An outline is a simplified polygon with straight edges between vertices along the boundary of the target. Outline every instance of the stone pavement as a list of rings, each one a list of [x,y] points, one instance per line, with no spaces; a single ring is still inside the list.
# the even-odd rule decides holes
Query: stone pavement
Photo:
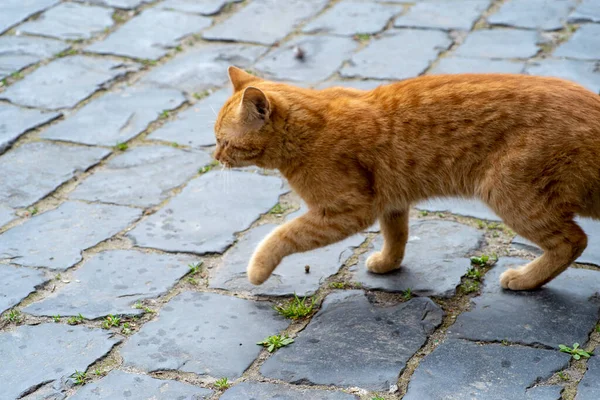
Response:
[[[225,69],[232,64],[266,77],[317,88],[341,85],[363,89],[425,73],[508,72],[558,76],[576,81],[596,92],[600,91],[600,1],[587,0],[1,0],[0,5],[0,327],[0,399],[323,399],[327,400],[374,399],[600,399],[600,363],[597,356],[575,360],[557,347],[577,343],[591,351],[600,343],[600,222],[582,221],[591,243],[576,265],[541,290],[525,294],[500,290],[497,276],[509,266],[523,264],[540,250],[502,225],[486,207],[474,201],[437,200],[418,205],[412,214],[410,238],[403,269],[388,276],[376,276],[365,272],[365,257],[383,243],[377,227],[323,249],[287,258],[268,282],[257,288],[247,283],[244,270],[253,248],[275,226],[298,215],[305,207],[277,174],[252,168],[224,172],[211,163],[214,115],[230,93]],[[308,316],[290,320],[273,310],[276,305],[287,307],[294,294],[315,302]],[[295,341],[271,353],[255,343],[275,334],[287,334]],[[293,57],[296,45],[306,52],[303,61]]]

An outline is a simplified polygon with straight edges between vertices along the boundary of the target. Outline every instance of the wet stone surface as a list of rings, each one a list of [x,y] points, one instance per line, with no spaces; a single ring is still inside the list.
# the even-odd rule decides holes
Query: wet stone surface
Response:
[[[470,73],[514,73],[512,74],[522,73],[525,67],[525,62],[521,61],[501,60],[480,59],[476,58],[450,57],[445,57],[440,60],[430,71],[431,74],[447,74]]]
[[[135,64],[125,64],[121,61],[117,61],[110,59],[102,59],[83,56],[74,56],[61,58],[39,68],[23,79],[13,84],[0,94],[0,97],[21,105],[49,109],[71,108],[81,101],[90,96],[108,82],[126,73],[135,69]],[[70,90],[64,90],[64,85],[68,81]]]
[[[352,250],[357,247],[366,239],[362,235],[357,235],[327,247],[304,253],[292,255],[285,258],[267,281],[259,286],[254,286],[248,282],[246,274],[247,265],[256,247],[276,226],[268,224],[249,230],[226,254],[210,282],[210,287],[219,288],[238,292],[242,291],[260,295],[274,295],[279,296],[296,294],[301,297],[314,294],[322,282],[327,278],[337,273],[344,263],[352,254]],[[305,272],[305,265],[310,265],[310,273]]]
[[[580,27],[567,42],[559,46],[553,54],[555,57],[563,57],[576,59],[593,60],[600,60],[600,24],[587,24]]]
[[[227,5],[240,2],[243,0],[205,0],[201,1],[193,0],[167,0],[159,4],[160,8],[168,10],[174,10],[187,13],[207,15],[213,15],[218,13]]]
[[[87,318],[94,319],[110,315],[141,315],[144,310],[133,308],[136,302],[164,295],[176,282],[190,271],[189,264],[195,264],[200,260],[191,256],[148,253],[132,250],[113,250],[99,253],[86,260],[82,266],[74,272],[68,284],[41,301],[30,305],[22,311],[35,315],[51,316],[55,315],[68,316],[81,314]]]
[[[68,48],[68,44],[52,39],[35,37],[15,36],[2,36],[0,39],[0,80],[28,66],[35,64],[43,59],[48,58]]]
[[[350,270],[354,273],[353,280],[360,283],[365,288],[396,292],[402,292],[410,288],[413,293],[423,296],[430,296],[449,297],[455,294],[455,289],[461,283],[461,278],[471,266],[470,257],[483,243],[483,232],[475,228],[449,221],[419,221],[410,225],[409,240],[406,247],[405,257],[399,270],[383,275],[373,274],[366,269],[366,260],[373,251],[381,251],[383,244],[383,239],[382,235],[378,235],[371,246],[371,250],[360,257],[357,265],[353,266]]]
[[[153,0],[75,0],[81,2],[103,5],[123,9],[132,9],[137,7],[146,3],[151,3]]]
[[[501,221],[501,219],[487,206],[481,201],[469,199],[451,198],[441,198],[439,199],[433,199],[422,202],[416,205],[416,208],[432,212],[448,212],[459,215],[493,221]]]
[[[85,371],[89,365],[105,355],[120,340],[107,331],[79,326],[71,326],[60,324],[42,324],[35,326],[20,326],[15,331],[0,332],[0,357],[3,361],[3,367],[0,371],[0,385],[3,389],[2,395],[7,399],[15,399],[41,384],[57,380],[72,375],[76,370]]]
[[[0,314],[21,302],[26,297],[31,293],[35,291],[36,287],[40,286],[48,280],[42,271],[33,269],[8,265],[0,264],[0,276],[3,278],[0,282]]]
[[[141,210],[134,209],[127,207],[97,204],[88,204],[77,202],[65,202],[56,209],[35,216],[24,223],[9,230],[0,235],[0,259],[10,258],[13,263],[25,266],[44,267],[52,269],[63,270],[72,266],[82,259],[81,252],[86,249],[114,235],[124,229],[141,216]]]
[[[588,360],[587,365],[587,371],[584,377],[580,382],[578,388],[578,392],[575,400],[594,400],[600,397],[600,359],[597,357],[593,357]]]
[[[567,22],[572,23],[589,22],[600,23],[600,3],[595,0],[583,0],[577,7],[570,15]]]
[[[473,305],[472,309],[460,315],[453,326],[449,330],[449,335],[471,340],[499,342],[506,340],[512,343],[533,344],[557,348],[559,344],[586,343],[589,334],[595,327],[600,306],[598,299],[600,289],[600,274],[596,271],[570,268],[539,290],[518,292],[501,289],[498,277],[509,267],[518,267],[524,265],[529,261],[512,258],[501,258],[497,264],[486,274],[481,295],[472,299]]]
[[[179,92],[175,90],[158,88],[146,86],[124,88],[118,91],[109,93],[89,103],[65,120],[48,128],[41,134],[42,138],[82,143],[93,145],[114,146],[119,143],[125,142],[136,136],[148,127],[151,122],[160,118],[161,113],[176,108],[185,102],[185,97]]]
[[[0,4],[0,34],[3,33],[32,15],[51,7],[61,1],[59,0],[3,0]]]
[[[557,77],[573,81],[583,86],[596,93],[600,93],[600,70],[598,70],[597,62],[574,60],[546,59],[529,64],[526,68],[526,73],[533,75],[548,76]]]
[[[397,18],[394,23],[394,27],[409,27],[428,28],[450,30],[470,30],[475,23],[488,8],[491,2],[490,0],[433,0],[418,2],[406,13]]]
[[[222,400],[246,400],[250,399],[271,400],[277,400],[281,399],[290,400],[356,400],[357,397],[346,393],[321,390],[304,389],[289,387],[281,385],[266,383],[242,382],[225,392],[220,398]]]
[[[102,41],[91,45],[85,50],[97,53],[119,55],[142,59],[157,59],[163,56],[172,48],[176,47],[180,39],[210,26],[211,20],[205,17],[164,10],[148,9],[132,19]]]
[[[442,51],[448,48],[452,42],[445,32],[411,29],[403,29],[384,33],[380,39],[374,39],[363,49],[354,55],[348,65],[341,70],[341,75],[347,77],[359,77],[377,79],[404,79],[421,74],[438,55]],[[403,68],[398,68],[397,59],[403,60]],[[390,54],[394,54],[394,57],[382,56]]]
[[[107,149],[67,146],[45,142],[34,142],[25,144],[0,156],[0,176],[3,176],[3,189],[0,193],[0,203],[15,208],[29,206],[43,198],[69,179],[86,170],[96,164],[110,153]]]
[[[0,205],[0,227],[1,227],[9,222],[10,222],[16,218],[16,216],[11,208],[8,207],[3,205]]]
[[[21,108],[7,104],[0,103],[0,154],[4,152],[10,146],[24,133],[58,117],[60,114],[52,112],[45,113],[41,111]]]
[[[459,399],[503,400],[508,399],[545,400],[559,400],[562,386],[556,386],[529,388],[539,381],[549,378],[554,372],[564,368],[568,365],[569,355],[555,351],[516,346],[504,346],[500,344],[491,344],[483,345],[461,340],[447,340],[423,360],[414,373],[404,399],[413,400],[446,398]]]
[[[374,390],[388,390],[391,384],[395,384],[408,359],[423,345],[428,334],[441,323],[443,311],[428,298],[415,298],[405,303],[389,307],[381,307],[371,304],[363,292],[353,290],[330,294],[325,300],[321,309],[312,319],[308,326],[300,333],[293,344],[280,349],[264,363],[260,370],[264,376],[294,383],[302,382],[311,384],[334,385],[342,387],[353,386]],[[361,350],[357,358],[357,349]]]
[[[277,334],[288,326],[288,322],[277,316],[268,302],[257,302],[211,293],[185,292],[175,297],[162,309],[158,319],[145,324],[137,334],[133,335],[121,350],[125,366],[133,366],[145,371],[168,370],[176,370],[214,377],[227,377],[231,379],[239,377],[258,355],[261,349],[256,343],[271,335]]]
[[[285,192],[280,178],[264,176],[258,174],[234,171],[224,172],[213,171],[193,180],[174,198],[162,209],[137,225],[128,235],[139,247],[151,247],[167,251],[180,251],[200,254],[209,253],[223,253],[233,242],[235,233],[247,229],[261,214],[270,210],[277,202],[279,196]]]
[[[324,89],[334,87],[338,87],[351,88],[361,90],[371,90],[383,85],[391,83],[386,81],[368,80],[344,80],[346,81],[338,80],[334,80],[320,83],[314,86],[314,89]]]
[[[454,51],[454,56],[461,57],[486,58],[528,58],[534,56],[539,50],[536,44],[540,39],[537,32],[532,31],[509,29],[490,29],[486,30],[478,30],[470,34],[460,46]]]
[[[576,4],[576,0],[513,0],[503,4],[497,12],[492,14],[487,20],[491,25],[500,25],[531,29],[552,30],[557,30],[562,28],[562,23],[566,18],[569,12]]]

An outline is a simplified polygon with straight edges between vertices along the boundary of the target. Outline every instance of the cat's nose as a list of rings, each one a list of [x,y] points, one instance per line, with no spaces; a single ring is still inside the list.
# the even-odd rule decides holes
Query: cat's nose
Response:
[[[218,161],[220,162],[221,161],[220,158],[222,153],[222,149],[221,146],[217,145],[215,151],[213,153],[213,158]]]

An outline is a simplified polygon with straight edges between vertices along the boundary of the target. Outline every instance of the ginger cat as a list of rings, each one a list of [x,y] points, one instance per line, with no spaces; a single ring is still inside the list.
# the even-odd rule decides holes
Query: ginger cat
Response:
[[[340,88],[312,90],[264,80],[231,66],[229,76],[235,91],[220,111],[215,126],[217,145],[214,157],[227,167],[255,166],[279,170],[309,206],[307,213],[277,228],[259,245],[250,261],[247,272],[251,284],[262,284],[285,256],[328,245],[368,228],[378,219],[385,242],[382,250],[370,256],[366,267],[372,272],[380,274],[400,268],[408,236],[408,217],[410,205],[431,197],[456,196],[480,198],[516,232],[540,246],[544,251],[543,255],[523,267],[505,271],[500,278],[502,287],[514,290],[526,290],[540,287],[565,270],[586,248],[587,236],[573,219],[577,215],[600,219],[600,96],[574,83],[558,79],[522,75],[474,74],[424,76],[379,87],[370,91]]]

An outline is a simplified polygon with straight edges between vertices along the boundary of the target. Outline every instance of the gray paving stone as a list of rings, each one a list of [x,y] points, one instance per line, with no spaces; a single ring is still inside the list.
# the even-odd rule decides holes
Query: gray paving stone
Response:
[[[144,83],[150,83],[182,90],[190,93],[203,91],[209,89],[222,86],[229,81],[227,70],[228,66],[234,65],[240,68],[246,68],[253,64],[258,57],[266,52],[267,48],[260,46],[250,46],[231,44],[209,44],[179,54],[167,63],[152,70],[140,81]]]
[[[62,384],[64,382],[56,382],[47,384],[38,389],[34,392],[22,398],[24,400],[62,400],[66,399],[65,388]],[[66,381],[67,377],[62,379]]]
[[[567,22],[571,23],[590,22],[600,23],[600,3],[595,0],[583,0],[569,17]]]
[[[348,65],[341,70],[341,75],[347,77],[362,77],[366,78],[400,80],[416,76],[422,73],[438,55],[442,51],[446,49],[452,44],[446,33],[437,31],[410,29],[403,29],[385,32],[380,39],[373,39],[366,48],[355,54]],[[402,68],[398,68],[398,60],[402,60]],[[391,54],[395,55],[392,57],[385,56]]]
[[[189,256],[156,254],[130,250],[112,250],[95,254],[74,272],[70,283],[63,288],[40,301],[27,306],[23,311],[31,314],[48,316],[57,315],[68,316],[81,314],[90,319],[100,318],[110,314],[117,315],[138,315],[144,312],[132,307],[138,301],[163,296],[181,278],[189,272],[188,265],[198,262],[196,258]]]
[[[596,62],[573,60],[545,59],[532,64],[526,67],[526,73],[533,75],[550,76],[561,78],[573,81],[597,93],[600,93],[600,71]]]
[[[264,363],[260,370],[264,376],[294,383],[333,385],[344,387],[352,386],[372,390],[388,390],[391,384],[395,384],[400,373],[405,367],[407,361],[424,343],[428,335],[441,323],[443,311],[428,298],[414,298],[408,302],[390,307],[379,307],[371,304],[363,291],[352,290],[334,293],[327,296],[320,311],[314,316],[309,324],[298,336],[292,345],[280,349]]]
[[[588,360],[587,367],[587,371],[578,386],[577,394],[574,400],[595,400],[600,398],[600,358],[596,357],[593,357]]]
[[[206,31],[203,35],[205,39],[249,42],[270,45],[282,39],[291,32],[303,21],[319,13],[327,4],[328,0],[287,0],[284,7],[276,0],[255,0],[229,18]]]
[[[195,148],[214,145],[215,141],[214,124],[216,120],[216,115],[222,107],[226,101],[232,94],[232,88],[225,88],[217,91],[202,99],[187,109],[177,114],[174,120],[169,121],[146,137],[149,139],[161,140],[174,143],[191,146]]]
[[[0,157],[0,176],[4,176],[3,189],[0,193],[0,202],[14,208],[26,207],[40,200],[53,191],[63,183],[94,165],[109,154],[110,150],[95,148],[66,146],[45,142],[35,142],[25,144],[5,154]]]
[[[1,34],[29,17],[50,7],[60,2],[60,0],[3,0],[0,4],[0,34]]]
[[[489,29],[487,30],[477,30],[468,35],[463,44],[458,47],[453,56],[459,57],[482,58],[488,59],[493,58],[528,58],[534,56],[539,50],[536,44],[540,41],[539,34],[534,31],[530,31],[510,29]]]
[[[69,399],[74,400],[88,400],[93,399],[104,400],[127,399],[127,398],[161,400],[195,400],[208,399],[213,393],[213,391],[173,380],[169,380],[157,379],[144,375],[123,372],[118,370],[114,370],[99,381],[88,384],[81,388]]]
[[[570,11],[577,3],[573,0],[510,0],[503,4],[497,12],[493,14],[487,19],[490,24],[510,26],[523,28],[547,30],[557,30],[562,28],[562,23],[566,18]]]
[[[149,207],[158,204],[168,197],[170,190],[183,184],[198,173],[199,168],[210,163],[211,159],[208,154],[201,152],[195,152],[163,146],[145,146],[135,148],[113,159],[102,168],[89,177],[78,186],[70,196],[71,198],[92,201],[97,201],[115,204]]]
[[[433,199],[421,202],[416,205],[416,209],[434,212],[448,212],[454,214],[491,221],[503,221],[486,205],[480,201],[472,199],[450,198],[441,198],[437,199]]]
[[[345,0],[336,4],[321,15],[307,24],[302,31],[306,33],[326,33],[338,35],[353,35],[358,33],[367,34],[374,34],[383,30],[392,17],[403,11],[402,7],[386,5],[378,3],[368,2],[357,0]]]
[[[336,80],[332,81],[321,82],[313,87],[316,89],[324,89],[334,87],[341,87],[352,88],[362,90],[371,90],[383,85],[389,84],[389,81],[365,80]]]
[[[16,215],[14,214],[14,210],[6,206],[0,204],[0,227],[1,227],[15,219],[16,219]]]
[[[210,16],[218,13],[227,5],[233,3],[238,3],[244,0],[200,0],[202,1],[194,0],[167,0],[157,6],[163,9],[180,11],[182,12],[200,14]]]
[[[354,400],[358,397],[346,393],[321,390],[313,390],[301,388],[294,388],[276,384],[252,382],[243,382],[227,390],[220,398],[222,400],[247,400],[251,399],[270,400],[277,400],[281,399],[290,400]]]
[[[114,235],[124,229],[141,216],[141,211],[127,207],[98,204],[90,204],[75,202],[65,202],[56,209],[37,215],[24,223],[9,230],[0,235],[0,259],[11,258],[12,263],[25,266],[32,266],[45,267],[57,270],[64,270],[74,265],[82,259],[81,252]]]
[[[162,209],[137,225],[128,235],[141,247],[148,247],[171,251],[191,252],[199,254],[224,252],[234,241],[234,233],[245,230],[263,213],[267,212],[277,203],[279,195],[285,192],[280,178],[238,171],[213,171],[193,180],[174,198]]]
[[[461,278],[467,271],[471,265],[469,256],[481,246],[484,238],[481,230],[457,223],[448,221],[432,221],[417,221],[410,226],[409,239],[401,269],[392,273],[381,275],[368,272],[365,265],[366,259],[373,251],[361,256],[357,265],[353,266],[350,270],[354,273],[353,280],[361,283],[363,287],[394,292],[401,292],[409,288],[416,294],[426,296],[432,296],[449,297],[454,295],[456,287],[460,284]],[[371,247],[372,250],[380,251],[383,245],[383,237],[378,235]]]
[[[79,326],[70,326],[62,324],[43,324],[35,326],[21,326],[12,331],[0,333],[0,357],[3,361],[3,366],[0,370],[0,385],[3,389],[3,399],[13,399],[18,398],[41,384],[57,380],[72,375],[76,370],[85,371],[88,366],[108,353],[112,347],[121,341],[107,331]]]
[[[553,55],[557,57],[563,57],[588,60],[600,60],[600,24],[587,24],[580,27],[568,41],[560,45],[555,51]]]
[[[136,87],[125,87],[109,93],[87,104],[70,117],[65,120],[46,129],[42,134],[42,138],[82,143],[93,145],[113,146],[118,143],[125,142],[136,136],[146,129],[151,122],[157,120],[162,111],[175,109],[187,100],[178,90],[158,88],[144,85]]]
[[[13,73],[38,62],[43,59],[48,58],[68,48],[68,44],[55,40],[44,38],[21,36],[7,36],[0,37],[0,79],[7,77]]]
[[[261,76],[276,80],[285,80],[303,82],[316,82],[326,79],[342,66],[343,61],[350,58],[359,43],[349,38],[345,38],[329,36],[300,36],[295,38],[268,54],[256,64],[255,68],[262,72]],[[305,53],[304,59],[300,60],[294,56],[294,49],[298,45]]]
[[[200,31],[211,25],[211,20],[205,17],[151,8],[146,10],[126,23],[115,32],[110,35],[103,41],[94,43],[85,50],[103,54],[111,54],[143,59],[157,59],[165,55],[170,49],[176,47],[181,38]]]
[[[581,269],[570,268],[539,290],[518,292],[500,289],[499,276],[510,266],[517,267],[525,264],[529,261],[513,258],[503,258],[486,274],[481,296],[472,299],[473,305],[472,309],[460,315],[453,326],[449,330],[449,335],[472,340],[499,342],[505,340],[511,342],[527,344],[539,344],[555,348],[560,344],[585,343],[595,326],[600,305],[597,300],[600,286],[600,272]]]
[[[76,0],[74,1],[96,4],[108,6],[127,10],[136,8],[141,5],[146,3],[150,3],[154,0]]]
[[[555,372],[568,366],[569,356],[561,352],[519,346],[515,347],[496,344],[483,345],[461,340],[449,340],[442,344],[422,361],[415,371],[409,384],[404,400],[457,399],[500,400],[512,399],[541,400],[559,400],[562,387],[552,386],[541,388],[530,388],[536,383],[550,377]]]
[[[288,322],[276,315],[268,302],[258,302],[212,293],[186,292],[172,299],[161,311],[158,319],[145,324],[138,333],[132,336],[121,351],[125,366],[133,366],[145,371],[168,370],[176,370],[217,377],[237,378],[243,373],[258,355],[261,349],[256,343],[287,328]]]
[[[88,39],[110,27],[114,24],[112,18],[113,10],[108,8],[93,6],[88,6],[75,3],[63,3],[43,13],[40,17],[35,20],[27,22],[19,27],[19,31],[30,34],[52,37],[67,40]]]
[[[0,314],[18,304],[31,293],[35,291],[36,287],[44,283],[48,280],[42,271],[9,265],[0,264],[0,276],[2,276],[2,280],[0,283]]]
[[[58,117],[60,114],[52,112],[46,113],[36,110],[26,109],[3,103],[0,103],[0,154],[6,150],[24,133]]]
[[[51,109],[71,108],[94,93],[112,80],[135,69],[138,65],[124,63],[119,61],[81,56],[77,56],[60,58],[34,71],[24,79],[12,84],[0,96],[14,103],[32,107]]]
[[[398,17],[394,23],[394,27],[408,27],[431,28],[449,30],[470,30],[475,23],[488,8],[491,2],[490,0],[433,0],[427,1],[419,2],[410,8],[408,12]]]
[[[243,291],[259,295],[273,295],[278,296],[291,295],[295,293],[299,296],[305,296],[314,294],[324,280],[337,273],[352,254],[352,249],[358,247],[366,238],[357,235],[327,247],[300,254],[295,254],[285,258],[267,282],[259,286],[254,286],[247,281],[246,269],[253,252],[262,239],[277,226],[266,224],[251,230],[238,240],[235,246],[227,252],[219,266],[213,273],[213,277],[210,281],[210,287],[219,288],[238,292]],[[310,274],[305,272],[305,265],[310,265]]]
[[[446,57],[440,60],[430,71],[431,74],[448,74],[471,73],[522,73],[525,67],[525,62],[520,61],[500,60],[494,60],[478,58]]]
[[[581,256],[575,261],[577,262],[587,264],[592,264],[600,266],[600,221],[596,221],[592,219],[584,218],[576,218],[577,221],[588,236],[588,246]],[[517,235],[511,243],[512,247],[518,249],[522,249],[530,251],[534,253],[541,254],[541,250],[535,244],[521,236]]]

